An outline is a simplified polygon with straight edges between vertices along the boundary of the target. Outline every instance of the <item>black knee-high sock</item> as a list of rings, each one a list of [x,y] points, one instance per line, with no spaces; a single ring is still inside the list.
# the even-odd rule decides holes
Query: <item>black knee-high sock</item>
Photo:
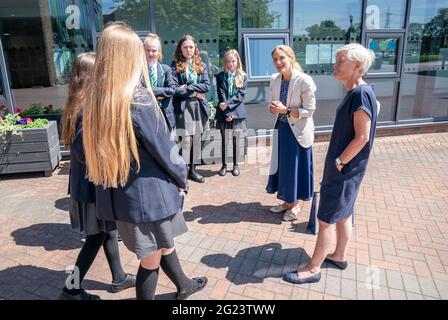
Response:
[[[163,254],[162,256],[160,265],[162,269],[168,277],[176,286],[178,291],[186,291],[191,289],[193,285],[193,281],[186,276],[180,264],[176,251],[174,251],[170,254],[165,256]]]
[[[95,235],[90,235],[86,237],[86,240],[79,254],[75,264],[78,269],[79,273],[79,284],[81,284],[85,276],[97,255],[98,252],[104,241],[106,234],[102,232]],[[63,287],[65,292],[71,294],[80,294],[80,288],[67,289],[67,287]]]
[[[233,165],[235,166],[237,163],[237,137],[234,136],[232,139],[233,145]]]
[[[159,272],[159,268],[153,270],[145,269],[140,265],[137,273],[136,280],[136,300],[154,300],[158,279]]]
[[[118,242],[118,231],[114,230],[106,233],[105,239],[103,243],[103,248],[110,268],[112,275],[113,283],[118,283],[122,281],[126,278],[126,274],[122,267],[120,257]]]
[[[226,139],[225,134],[226,130],[225,129],[221,129],[221,143],[222,161],[222,165],[225,165],[226,163]]]

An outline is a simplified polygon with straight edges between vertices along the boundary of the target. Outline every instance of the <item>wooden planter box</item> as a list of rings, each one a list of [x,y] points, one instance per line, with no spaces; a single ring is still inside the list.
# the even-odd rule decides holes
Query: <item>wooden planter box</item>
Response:
[[[42,171],[45,176],[51,176],[53,171],[58,165],[61,158],[57,125],[55,121],[50,121],[48,127],[37,129],[26,129],[22,130],[22,136],[16,135],[10,135],[6,138],[6,142],[0,138],[0,174],[20,173]]]
[[[57,129],[59,137],[60,139],[61,135],[61,122],[62,114],[44,114],[40,115],[34,115],[25,117],[25,118],[29,118],[28,117],[34,120],[39,119],[46,119],[49,121],[56,121],[57,123]]]

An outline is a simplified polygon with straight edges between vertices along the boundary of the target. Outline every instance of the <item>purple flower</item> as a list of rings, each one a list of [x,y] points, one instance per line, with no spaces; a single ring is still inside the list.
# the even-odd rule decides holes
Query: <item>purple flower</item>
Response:
[[[27,119],[25,118],[21,118],[21,119],[16,121],[16,125],[26,125],[27,123]]]

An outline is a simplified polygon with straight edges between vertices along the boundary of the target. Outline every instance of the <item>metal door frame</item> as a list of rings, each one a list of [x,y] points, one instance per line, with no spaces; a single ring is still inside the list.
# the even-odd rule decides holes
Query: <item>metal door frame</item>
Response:
[[[0,37],[0,71],[4,88],[4,94],[9,113],[14,114],[14,105],[13,98],[11,90],[10,83],[7,70],[6,62],[4,54],[3,43],[2,37]]]

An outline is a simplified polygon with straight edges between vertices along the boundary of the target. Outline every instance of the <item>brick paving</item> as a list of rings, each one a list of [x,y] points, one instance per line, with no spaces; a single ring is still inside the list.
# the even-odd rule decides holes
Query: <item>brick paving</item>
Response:
[[[281,274],[294,269],[308,260],[315,244],[315,236],[305,231],[311,203],[305,203],[298,220],[294,222],[283,222],[280,215],[271,214],[267,209],[277,203],[275,196],[264,193],[267,177],[259,173],[269,168],[267,163],[241,165],[241,176],[235,178],[230,174],[223,178],[217,175],[219,165],[200,166],[200,171],[208,178],[205,184],[191,184],[191,191],[187,200],[185,215],[190,231],[176,240],[179,254],[186,272],[190,276],[208,275],[209,283],[206,289],[194,295],[193,299],[437,299],[448,299],[448,149],[448,133],[428,134],[378,138],[356,205],[355,228],[348,252],[349,268],[343,272],[324,265],[322,271],[322,279],[319,283],[300,286],[286,283],[281,280]],[[0,207],[0,299],[55,299],[64,283],[66,267],[73,264],[82,245],[78,235],[69,226],[67,188],[69,162],[65,161],[48,179],[39,174],[31,174],[0,176],[0,189],[3,201]],[[85,289],[106,299],[133,299],[136,293],[132,289],[116,294],[109,293],[111,277],[104,254],[101,250],[84,283]],[[322,173],[322,167],[328,143],[320,142],[314,145],[316,188]],[[156,299],[174,299],[175,288],[161,271]],[[136,272],[138,260],[120,243],[122,262],[127,272]],[[249,148],[249,159],[254,159],[258,149]]]

